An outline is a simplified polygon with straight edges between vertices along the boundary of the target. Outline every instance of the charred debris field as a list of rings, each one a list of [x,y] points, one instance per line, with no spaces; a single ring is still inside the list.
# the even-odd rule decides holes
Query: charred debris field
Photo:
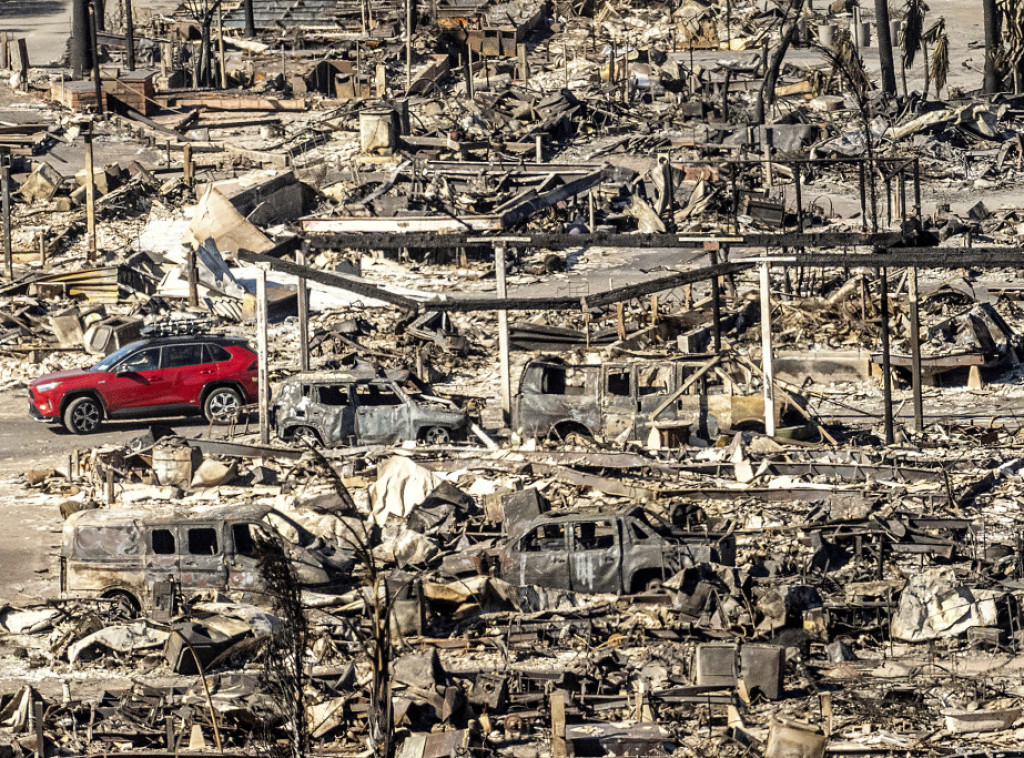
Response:
[[[840,1],[381,0],[72,0],[4,8],[0,21],[0,758],[106,755],[454,757],[627,756],[1016,756],[1024,753],[1024,195],[1024,21],[1015,3]]]

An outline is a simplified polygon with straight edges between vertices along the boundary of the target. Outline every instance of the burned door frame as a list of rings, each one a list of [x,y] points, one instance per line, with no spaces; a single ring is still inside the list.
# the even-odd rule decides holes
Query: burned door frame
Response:
[[[182,588],[186,590],[200,590],[209,588],[224,589],[227,584],[227,559],[224,521],[197,521],[181,525],[181,534],[182,540],[179,550],[180,579]],[[211,529],[217,538],[216,553],[192,553],[192,531]],[[211,581],[208,577],[214,577]]]
[[[533,585],[568,589],[570,585],[569,528],[572,522],[556,521],[546,521],[535,525],[526,532],[515,542],[516,548],[507,564],[502,567],[502,576],[513,577],[520,586]],[[558,537],[544,537],[545,543],[538,549],[528,549],[529,542],[534,534],[541,530],[546,530],[561,529],[561,548],[550,549],[547,543],[556,541]],[[557,583],[550,579],[561,579]]]
[[[513,425],[529,435],[547,436],[553,433],[558,434],[560,429],[585,430],[588,435],[597,437],[602,434],[600,400],[601,365],[570,364],[554,360],[536,360],[528,363],[521,374],[519,388],[513,404]],[[563,372],[563,382],[559,387],[561,392],[548,391],[545,381],[547,372]],[[570,372],[576,371],[583,377],[582,392],[566,392],[569,387],[578,387],[568,383]]]
[[[413,405],[409,398],[394,381],[382,379],[375,379],[352,383],[351,401],[355,404],[355,437],[363,444],[382,442],[386,444],[393,444],[406,437],[400,430],[411,428],[410,410]],[[359,389],[382,387],[394,394],[399,402],[391,404],[364,404]],[[390,413],[383,409],[392,409]]]
[[[170,581],[177,584],[181,584],[181,569],[180,565],[182,542],[182,537],[179,525],[171,523],[163,524],[146,524],[141,527],[145,533],[145,594],[149,595],[155,582],[163,582]],[[153,538],[156,531],[168,531],[174,540],[173,549],[170,553],[156,551]]]
[[[229,591],[253,592],[259,590],[263,585],[259,570],[259,559],[257,554],[249,555],[239,550],[235,532],[236,527],[245,527],[254,528],[262,532],[264,538],[270,540],[274,538],[270,527],[260,522],[252,520],[226,521],[226,532],[230,539],[230,551],[226,551],[226,567],[227,571],[226,588]],[[255,541],[253,547],[259,547]]]
[[[617,439],[625,430],[629,429],[629,439],[635,439],[638,431],[639,400],[637,392],[637,373],[635,364],[626,363],[624,364],[605,364],[601,366],[599,394],[599,406],[601,413],[601,434],[608,439]],[[616,374],[628,376],[628,390],[626,394],[611,393],[609,378]]]
[[[581,592],[618,594],[623,588],[620,518],[613,514],[599,517],[573,520],[566,522],[566,534],[570,541],[569,554],[569,567],[570,589]],[[599,525],[611,526],[611,534],[598,534]],[[610,547],[604,542],[608,537],[612,538]]]
[[[310,408],[315,414],[313,426],[321,436],[321,440],[327,445],[344,444],[356,437],[356,410],[354,382],[347,381],[311,383]],[[324,403],[322,399],[324,390],[331,387],[339,387],[347,394],[348,402],[343,404]]]

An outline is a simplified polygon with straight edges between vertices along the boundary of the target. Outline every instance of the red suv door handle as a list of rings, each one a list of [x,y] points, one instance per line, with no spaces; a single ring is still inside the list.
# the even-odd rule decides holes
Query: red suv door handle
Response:
[[[202,370],[198,372],[202,375],[207,375],[212,374],[215,372],[212,370]]]

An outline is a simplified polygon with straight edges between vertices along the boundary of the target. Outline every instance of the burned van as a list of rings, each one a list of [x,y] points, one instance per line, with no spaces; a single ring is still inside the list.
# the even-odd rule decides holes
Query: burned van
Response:
[[[600,440],[647,440],[652,427],[688,427],[692,434],[704,429],[711,436],[720,430],[763,431],[764,402],[760,392],[749,385],[750,377],[739,372],[732,378],[726,365],[715,366],[716,370],[706,370],[707,360],[642,360],[596,364],[569,364],[556,359],[538,359],[526,363],[512,406],[512,428],[526,436],[566,439],[575,436]],[[780,402],[776,408],[777,424],[792,417],[793,409]]]
[[[336,371],[297,373],[282,383],[273,404],[272,416],[278,438],[316,445],[337,446],[351,444],[396,443],[411,440],[434,444],[444,444],[463,437],[468,424],[468,412],[450,400],[433,395],[428,388],[405,372],[404,377],[393,374]]]
[[[263,520],[272,509],[256,507],[225,507],[193,512],[174,509],[131,511],[97,509],[80,511],[70,515],[64,523],[60,565],[60,588],[62,597],[96,597],[121,600],[134,611],[163,606],[157,596],[171,588],[183,596],[208,589],[251,597],[259,596],[262,584],[258,565],[260,546],[267,541],[277,541],[291,560],[297,577],[304,586],[325,585],[330,577],[322,561],[312,553],[286,540]]]

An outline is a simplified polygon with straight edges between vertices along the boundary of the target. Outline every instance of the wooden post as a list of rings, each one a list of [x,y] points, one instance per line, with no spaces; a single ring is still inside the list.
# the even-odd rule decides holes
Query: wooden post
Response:
[[[652,294],[651,299],[650,326],[656,326],[658,322],[659,310],[658,294]]]
[[[269,417],[269,362],[267,320],[267,266],[258,264],[257,277],[256,312],[258,366],[257,391],[258,401],[260,437],[261,445],[268,445],[270,440]]]
[[[223,21],[223,7],[221,3],[218,6],[218,41],[219,77],[221,89],[227,89],[227,79],[225,59],[224,34]],[[125,1],[130,2],[130,0]]]
[[[511,383],[510,368],[508,314],[507,310],[498,310],[498,332],[501,388],[503,423],[507,424],[511,423]],[[497,297],[503,300],[507,297],[506,274],[506,250],[504,242],[499,242],[494,245],[495,269],[497,288]]]
[[[912,267],[909,272],[908,285],[908,294],[910,302],[910,335],[912,366],[912,384],[914,423],[914,431],[920,434],[923,430],[923,410],[921,364],[920,330],[918,288],[918,276],[917,267]]]
[[[537,134],[535,137],[535,161],[538,163],[544,163],[543,135]]]
[[[92,123],[87,121],[83,135],[86,147],[85,158],[87,176],[86,181],[87,231],[88,260],[93,261],[98,257],[97,250],[95,204],[95,185],[92,134]]]
[[[186,256],[188,291],[188,303],[190,307],[198,307],[198,280],[196,262],[196,250],[189,246]]]
[[[190,190],[194,189],[194,167],[192,155],[192,148],[191,144],[187,143],[183,145],[183,178],[185,186]]]
[[[32,708],[33,724],[36,740],[36,754],[37,758],[46,758],[46,752],[44,726],[44,707],[42,701],[32,701]]]
[[[567,758],[567,745],[565,735],[566,726],[565,709],[565,692],[556,689],[550,696],[551,724],[551,750],[552,758]]]
[[[883,266],[880,270],[880,290],[881,326],[883,389],[885,444],[890,445],[894,444],[894,427],[893,423],[891,365],[889,323],[889,306],[887,268]]]
[[[107,467],[105,473],[106,502],[108,507],[113,505],[114,501],[114,473],[112,468]]]
[[[5,150],[0,155],[0,193],[2,193],[2,200],[4,259],[6,274],[9,279],[14,280],[13,263],[13,252],[11,234],[11,211],[10,188],[11,159],[9,150]]]
[[[307,280],[301,276],[298,280],[298,291],[297,295],[298,317],[299,361],[300,371],[309,371],[309,329],[308,292]],[[307,265],[307,255],[309,251],[309,243],[304,241],[296,255],[296,261],[298,265],[303,266]]]
[[[528,83],[530,75],[527,52],[527,47],[525,43],[517,43],[517,57],[519,73],[519,77],[524,84]]]
[[[765,433],[770,437],[774,437],[776,433],[775,422],[775,401],[771,322],[770,279],[769,262],[765,259],[760,262],[760,297],[761,319],[763,385],[764,395],[764,419]]]
[[[717,275],[711,278],[712,314],[712,329],[713,349],[716,354],[721,352],[721,294],[720,279]],[[705,242],[705,248],[709,253],[711,265],[717,267],[719,260],[718,254],[719,242]],[[692,304],[690,296],[692,290],[687,290],[687,301]]]
[[[470,46],[469,35],[467,29],[466,36],[466,46],[465,73],[467,85],[466,94],[469,99],[474,99],[473,71],[472,58],[472,50]]]
[[[0,34],[0,69],[4,70],[8,70],[10,67],[9,42],[9,33],[3,30]]]
[[[625,339],[626,335],[626,331],[624,315],[624,303],[620,301],[616,303],[616,313],[617,335],[619,340]]]
[[[595,223],[595,202],[593,189],[588,190],[588,229],[590,233],[594,233]]]
[[[124,0],[125,25],[126,29],[127,65],[129,71],[134,71],[136,63],[135,58],[134,17],[133,19],[133,4],[132,0]]]

